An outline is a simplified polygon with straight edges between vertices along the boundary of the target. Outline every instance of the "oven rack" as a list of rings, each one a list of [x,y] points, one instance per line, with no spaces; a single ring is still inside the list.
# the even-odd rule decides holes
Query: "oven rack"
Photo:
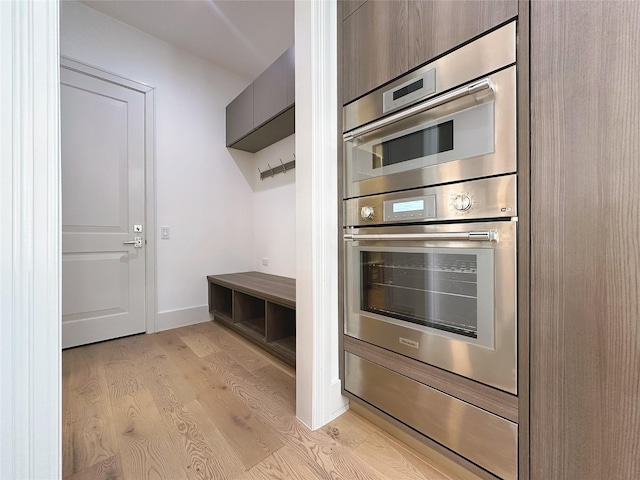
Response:
[[[477,300],[477,295],[467,295],[449,292],[438,291],[412,287],[401,285],[388,283],[372,282],[367,282],[368,285],[373,285],[383,287],[387,287],[423,292],[432,294],[452,296],[456,297],[467,298]]]
[[[376,268],[399,269],[419,271],[439,272],[444,273],[477,274],[477,268],[474,269],[470,268],[465,269],[460,267],[456,268],[452,267],[435,267],[428,265],[393,265],[378,263],[369,263],[368,265]]]

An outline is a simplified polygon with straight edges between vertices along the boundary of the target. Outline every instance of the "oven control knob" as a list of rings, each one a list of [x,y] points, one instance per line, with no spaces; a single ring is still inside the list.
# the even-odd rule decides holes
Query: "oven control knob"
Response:
[[[466,194],[459,194],[454,197],[453,202],[453,207],[458,211],[466,211],[470,209],[472,204],[472,201],[470,196]]]
[[[361,217],[366,220],[368,220],[373,219],[374,215],[374,208],[371,206],[363,206],[361,209]]]

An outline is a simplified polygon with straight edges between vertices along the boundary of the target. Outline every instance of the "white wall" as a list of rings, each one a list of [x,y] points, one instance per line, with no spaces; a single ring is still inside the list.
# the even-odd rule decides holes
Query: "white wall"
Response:
[[[167,312],[198,307],[199,313],[207,303],[206,275],[250,270],[254,267],[253,250],[253,217],[254,207],[252,189],[225,146],[225,106],[247,85],[249,81],[98,12],[82,4],[66,1],[61,3],[61,21],[60,38],[61,54],[102,69],[155,87],[157,200],[157,227],[166,226],[171,227],[171,239],[160,240],[159,232],[153,232],[157,239],[157,264],[158,312]]]
[[[249,154],[248,176],[253,189],[253,269],[260,272],[294,278],[296,273],[296,241],[295,220],[296,214],[295,169],[261,180],[259,170],[264,171],[271,167],[286,163],[294,159],[295,147],[295,135],[292,135],[254,154]],[[262,258],[268,258],[268,266],[263,265]]]

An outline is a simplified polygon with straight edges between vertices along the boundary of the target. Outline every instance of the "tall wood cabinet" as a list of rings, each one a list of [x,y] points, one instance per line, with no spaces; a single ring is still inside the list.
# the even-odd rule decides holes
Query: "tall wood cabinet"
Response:
[[[344,2],[342,31],[343,93],[343,102],[347,103],[440,55],[517,16],[518,0],[446,0],[369,0],[365,2],[354,0]]]
[[[341,15],[342,20],[346,19],[350,15],[367,1],[365,0],[343,0],[341,3],[342,10]]]
[[[342,48],[342,99],[345,104],[410,69],[517,15],[519,24],[518,73],[520,110],[518,120],[519,168],[519,233],[520,283],[528,287],[519,292],[519,318],[528,325],[519,332],[521,395],[518,399],[519,447],[519,478],[537,480],[634,480],[640,478],[640,89],[637,82],[640,77],[640,2],[606,1],[409,1],[405,11],[403,2],[352,1],[343,11]],[[397,5],[396,13],[383,18],[388,23],[378,32],[391,32],[392,38],[373,38],[372,32],[361,33],[367,17],[384,10],[383,2]],[[406,69],[398,73],[399,65],[389,65],[388,53],[380,54],[373,43],[368,51],[365,38],[391,49],[399,49],[406,31],[407,55],[393,60],[406,61]],[[366,44],[355,49],[358,40]],[[382,57],[380,70],[375,65]]]
[[[530,458],[532,479],[630,480],[640,478],[640,90],[637,83],[640,76],[640,2],[547,2],[533,1],[531,5],[531,298]]]

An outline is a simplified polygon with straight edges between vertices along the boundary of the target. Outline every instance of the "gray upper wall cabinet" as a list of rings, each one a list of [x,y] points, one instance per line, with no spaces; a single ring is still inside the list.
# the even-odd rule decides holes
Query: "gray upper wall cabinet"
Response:
[[[294,103],[294,96],[295,92],[290,92],[294,86],[295,80],[294,53],[292,47],[281,56],[254,81],[254,128],[262,124]]]
[[[294,112],[295,94],[295,72],[294,47],[292,46],[285,52],[236,98],[226,108],[226,146],[250,152],[256,152],[294,133],[295,129],[295,116]]]
[[[344,2],[342,32],[343,102],[347,103],[442,54],[517,16],[518,0],[471,0],[457,1],[427,0],[368,0],[365,4],[354,0]]]
[[[254,85],[250,84],[247,88],[234,99],[226,108],[226,144],[228,147],[244,136],[254,128],[253,115],[254,93]]]
[[[282,56],[285,56],[287,63],[286,69],[287,99],[287,105],[295,105],[295,51],[293,46]]]

